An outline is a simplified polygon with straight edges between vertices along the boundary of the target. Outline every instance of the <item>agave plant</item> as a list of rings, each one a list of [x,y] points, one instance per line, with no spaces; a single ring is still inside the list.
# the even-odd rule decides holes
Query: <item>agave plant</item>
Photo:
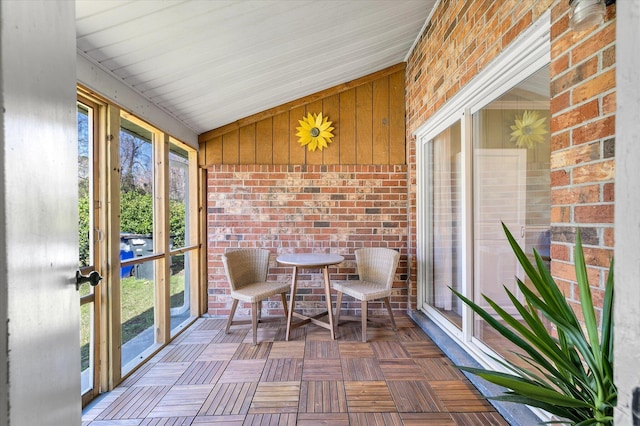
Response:
[[[488,297],[483,296],[501,320],[454,290],[457,296],[499,333],[524,351],[516,354],[524,363],[517,364],[506,360],[495,358],[508,372],[493,371],[486,369],[458,366],[461,369],[508,389],[502,395],[490,397],[491,399],[514,402],[540,408],[563,419],[550,423],[567,423],[579,425],[613,425],[613,410],[617,401],[617,390],[613,381],[613,329],[612,314],[613,292],[613,259],[610,265],[601,317],[601,327],[599,331],[588,279],[580,233],[577,233],[574,258],[583,322],[580,321],[555,282],[539,254],[534,249],[535,268],[504,224],[502,225],[509,242],[517,258],[536,291],[534,291],[518,279],[517,285],[524,297],[524,302],[520,302],[505,286],[505,290],[521,318],[517,318],[507,312]],[[557,337],[543,324],[543,317],[556,327]]]

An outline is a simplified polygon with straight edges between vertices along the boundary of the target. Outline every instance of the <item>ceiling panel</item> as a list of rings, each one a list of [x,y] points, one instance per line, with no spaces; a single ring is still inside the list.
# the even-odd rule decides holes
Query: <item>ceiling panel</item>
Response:
[[[77,46],[81,54],[172,115],[199,134],[261,111],[363,76],[403,61],[417,37],[437,0],[204,0],[173,1],[169,0],[76,0]]]

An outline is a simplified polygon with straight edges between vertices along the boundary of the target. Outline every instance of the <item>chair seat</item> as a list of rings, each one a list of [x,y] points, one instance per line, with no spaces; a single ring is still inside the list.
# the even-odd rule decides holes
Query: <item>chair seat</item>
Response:
[[[343,293],[360,300],[365,301],[370,301],[390,296],[390,291],[384,285],[360,280],[347,280],[345,281],[332,281],[332,286],[335,290]]]
[[[290,289],[290,284],[278,282],[260,282],[247,285],[238,290],[231,290],[231,297],[243,302],[256,303],[269,297],[276,294],[280,294],[286,292]]]

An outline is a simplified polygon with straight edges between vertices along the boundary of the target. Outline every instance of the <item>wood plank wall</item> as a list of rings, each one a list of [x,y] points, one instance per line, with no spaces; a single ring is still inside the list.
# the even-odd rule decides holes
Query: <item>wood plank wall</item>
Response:
[[[324,164],[329,165],[378,164],[391,165],[406,164],[405,145],[405,62],[381,71],[245,118],[219,128],[204,133],[199,136],[200,152],[200,165],[204,167],[216,164]],[[299,125],[298,121],[310,113],[321,113],[333,123],[335,137],[326,149],[311,152],[299,144],[296,129]]]

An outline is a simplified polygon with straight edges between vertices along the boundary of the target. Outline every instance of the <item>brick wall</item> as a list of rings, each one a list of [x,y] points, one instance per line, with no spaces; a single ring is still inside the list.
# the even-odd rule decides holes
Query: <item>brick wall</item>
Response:
[[[409,257],[414,260],[416,243],[415,226],[416,219],[415,198],[415,140],[411,134],[449,100],[520,34],[547,10],[551,8],[551,160],[552,209],[551,214],[552,236],[552,274],[564,285],[568,299],[576,300],[572,260],[576,228],[581,227],[592,284],[596,287],[603,287],[606,270],[613,247],[615,92],[615,6],[608,6],[605,24],[593,30],[577,34],[569,29],[568,0],[470,1],[441,1],[408,60],[405,85],[406,89],[407,146],[410,187],[408,219],[410,228]],[[411,308],[416,306],[415,260],[410,263],[410,280]]]
[[[402,165],[288,165],[214,165],[208,167],[207,212],[208,278],[209,284],[208,313],[212,315],[228,315],[231,304],[228,287],[220,255],[226,250],[244,247],[262,247],[271,250],[270,279],[290,281],[292,268],[279,266],[275,261],[277,254],[301,252],[329,252],[343,255],[346,261],[330,269],[331,278],[345,279],[356,273],[353,251],[358,248],[381,246],[399,250],[402,256],[397,272],[391,303],[393,310],[405,312],[407,308],[406,278],[407,226],[406,206],[407,200],[406,166]],[[319,270],[305,270],[299,277],[299,288],[296,308],[311,314],[324,304],[322,277]],[[263,315],[282,315],[280,297],[263,304]],[[382,304],[371,303],[371,312],[375,314],[386,312]],[[250,315],[249,306],[239,306],[238,315]],[[350,314],[359,314],[359,302],[351,308]],[[351,300],[345,296],[344,309]]]

